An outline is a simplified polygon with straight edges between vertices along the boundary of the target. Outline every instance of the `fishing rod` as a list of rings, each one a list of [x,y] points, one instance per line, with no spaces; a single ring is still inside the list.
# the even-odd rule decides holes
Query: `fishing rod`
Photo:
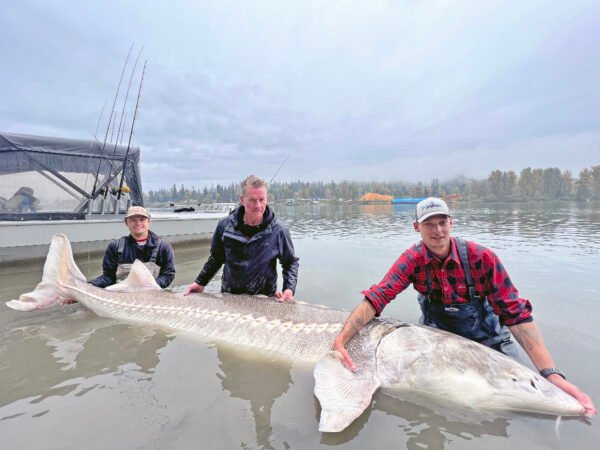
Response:
[[[92,134],[92,135],[102,152],[103,156],[105,156],[111,167],[110,173],[106,180],[98,187],[98,192],[106,195],[108,191],[107,187],[118,175],[118,169],[115,164],[113,160],[108,158],[108,155],[102,150],[102,146],[98,139],[96,135]],[[114,175],[112,175],[112,169],[114,169]]]
[[[123,184],[125,175],[128,156],[131,146],[131,142],[134,130],[135,120],[137,115],[143,82],[147,64],[147,59],[144,64],[139,86],[137,98],[133,116],[132,121],[128,144],[123,163],[120,182],[117,196],[117,200],[120,200],[122,189]]]
[[[125,110],[124,116],[124,120],[123,122],[124,124],[122,128],[119,143],[119,145],[122,145],[124,135],[125,125],[127,121],[127,114]]]
[[[94,135],[97,135],[99,126],[101,121],[102,116],[106,105],[107,101],[105,101],[101,110],[101,112],[98,120],[96,129]]]
[[[116,112],[114,109],[112,112],[112,118],[114,118],[114,120],[112,122],[111,134],[110,141],[108,142],[112,143],[114,139],[116,119]]]
[[[108,158],[108,156],[106,152],[102,151],[102,145],[95,134],[92,134],[92,136],[100,148],[102,155],[106,157],[112,169],[115,169],[115,171],[119,171],[118,170],[113,160]]]
[[[97,135],[99,126],[103,115],[104,110],[106,106],[107,101],[105,101],[101,110],[98,120],[96,129],[94,134],[92,135],[95,137]],[[86,174],[86,180],[85,184],[87,184],[89,174],[90,173]],[[93,147],[90,143],[90,149],[94,148]],[[86,197],[90,198],[86,192]],[[93,190],[92,193],[93,195]]]
[[[130,55],[134,45],[133,42],[126,57],[125,63],[123,67],[118,85],[113,102],[112,106],[111,111],[115,111],[114,110],[120,89],[123,77]],[[99,162],[95,178],[94,184],[90,198],[94,199],[97,194],[96,191],[100,169],[103,159],[101,158]],[[102,152],[104,153],[112,118],[112,112],[110,117],[105,135],[104,142],[102,146]]]
[[[119,143],[119,135],[122,134],[124,135],[124,121],[125,111],[132,82],[138,62],[144,47],[142,47],[139,51],[133,67],[131,73],[123,105],[118,129],[116,138],[111,159],[114,161],[117,150]],[[113,165],[109,170],[108,178],[112,179],[118,176],[118,171],[117,166]],[[112,168],[116,169],[115,170],[115,177],[112,177]],[[104,195],[106,196],[108,194],[108,190],[106,190]],[[124,162],[123,169],[126,167]],[[120,198],[120,192],[118,197]],[[118,188],[121,189],[121,186]],[[113,129],[114,131],[114,124]],[[115,117],[116,120],[116,114]]]
[[[276,176],[287,160],[289,158],[290,154],[288,153],[282,162],[277,170],[274,174],[271,179],[268,183],[269,186],[273,180]]]
[[[132,70],[128,85],[122,110],[121,115],[118,132],[117,133],[117,139],[116,139],[112,157],[114,159],[116,152],[118,144],[119,138],[119,134],[121,134],[121,127],[123,127],[123,135],[124,133],[124,124],[123,120],[127,103],[129,93],[131,85],[139,59],[143,50],[143,46],[139,51]]]

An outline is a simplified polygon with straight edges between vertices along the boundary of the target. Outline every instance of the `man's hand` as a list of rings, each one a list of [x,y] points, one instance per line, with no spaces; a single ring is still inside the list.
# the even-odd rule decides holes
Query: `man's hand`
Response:
[[[546,367],[556,367],[543,341],[541,333],[534,321],[509,326],[510,331],[528,355],[533,363],[538,369]],[[561,389],[579,401],[586,409],[586,415],[590,416],[596,413],[595,407],[590,397],[574,385],[567,381],[557,374],[551,374],[547,379]]]
[[[345,344],[350,341],[352,337],[362,329],[376,314],[376,310],[375,309],[368,300],[364,299],[351,313],[348,317],[342,329],[335,339],[332,346],[332,350],[336,351],[341,355],[344,366],[353,372],[357,371],[357,367],[349,355],[345,347]]]
[[[596,413],[596,410],[591,398],[577,387],[557,374],[551,374],[547,379],[561,389],[576,399],[585,407],[586,411],[585,415],[590,417]]]
[[[189,295],[191,293],[202,293],[204,289],[204,286],[197,284],[199,283],[194,282],[193,283],[187,286],[183,294],[185,296]]]
[[[333,343],[332,350],[336,351],[340,354],[342,358],[342,362],[346,368],[356,373],[357,369],[355,364],[349,355],[344,345],[340,339],[336,338]]]
[[[288,302],[288,303],[293,301],[293,295],[294,295],[291,289],[287,289],[282,292],[281,291],[277,291],[275,292],[275,296],[282,302]]]

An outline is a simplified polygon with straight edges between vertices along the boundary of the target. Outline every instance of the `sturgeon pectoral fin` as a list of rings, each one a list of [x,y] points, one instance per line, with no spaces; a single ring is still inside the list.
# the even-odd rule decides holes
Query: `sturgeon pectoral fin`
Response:
[[[315,383],[315,394],[319,400],[322,409],[319,426],[319,432],[337,432],[341,431],[351,424],[371,403],[372,396],[380,384],[375,378],[375,374],[368,370],[351,371],[342,364],[340,352],[332,351],[324,356],[315,367],[314,371]]]

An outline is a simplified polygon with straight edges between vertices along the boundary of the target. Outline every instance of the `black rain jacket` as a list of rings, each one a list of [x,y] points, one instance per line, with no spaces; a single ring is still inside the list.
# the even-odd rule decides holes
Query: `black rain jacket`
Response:
[[[210,254],[209,258],[195,281],[204,287],[224,264],[221,287],[221,291],[226,293],[274,296],[277,289],[277,273],[276,260],[280,261],[282,267],[283,283],[283,290],[289,289],[295,292],[298,274],[299,258],[295,257],[293,245],[289,231],[286,226],[279,222],[267,204],[264,221],[259,232],[250,237],[245,235],[241,232],[237,217],[244,217],[239,205],[230,215],[220,220],[213,235]]]
[[[156,234],[149,230],[147,243],[141,250],[137,245],[134,238],[129,234],[126,238],[121,263],[126,264],[131,264],[137,259],[144,263],[149,262],[151,258],[154,248],[158,245],[159,238]],[[103,288],[117,283],[116,275],[118,264],[118,252],[119,238],[110,242],[106,250],[103,261],[103,274],[89,282],[95,286]],[[170,244],[166,241],[161,239],[160,246],[156,259],[156,264],[161,267],[156,282],[163,289],[170,285],[175,277],[175,267],[173,250]]]

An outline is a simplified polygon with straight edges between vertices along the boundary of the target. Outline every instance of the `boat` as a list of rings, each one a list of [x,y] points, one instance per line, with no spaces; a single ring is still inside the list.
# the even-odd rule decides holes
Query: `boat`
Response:
[[[228,202],[217,202],[215,203],[202,203],[196,206],[192,206],[188,204],[184,205],[174,204],[169,205],[174,208],[172,212],[180,213],[197,212],[222,214],[228,214],[232,212],[239,204]]]
[[[0,264],[45,257],[51,237],[57,233],[66,234],[73,244],[74,253],[103,251],[111,240],[127,234],[124,218],[127,207],[134,205],[144,206],[141,179],[139,147],[131,147],[112,143],[104,145],[96,140],[69,139],[0,132]],[[230,213],[230,207],[217,206],[208,211],[200,209],[182,214],[171,211],[151,210],[150,229],[173,244],[190,241],[210,239],[220,218]]]
[[[204,203],[200,204],[196,210],[198,212],[209,213],[214,214],[214,213],[222,215],[231,213],[239,204],[234,203],[222,203],[216,202],[218,203]]]
[[[398,204],[416,204],[420,202],[421,201],[426,199],[426,197],[420,197],[406,198],[402,197],[404,198],[394,198],[391,203]]]

